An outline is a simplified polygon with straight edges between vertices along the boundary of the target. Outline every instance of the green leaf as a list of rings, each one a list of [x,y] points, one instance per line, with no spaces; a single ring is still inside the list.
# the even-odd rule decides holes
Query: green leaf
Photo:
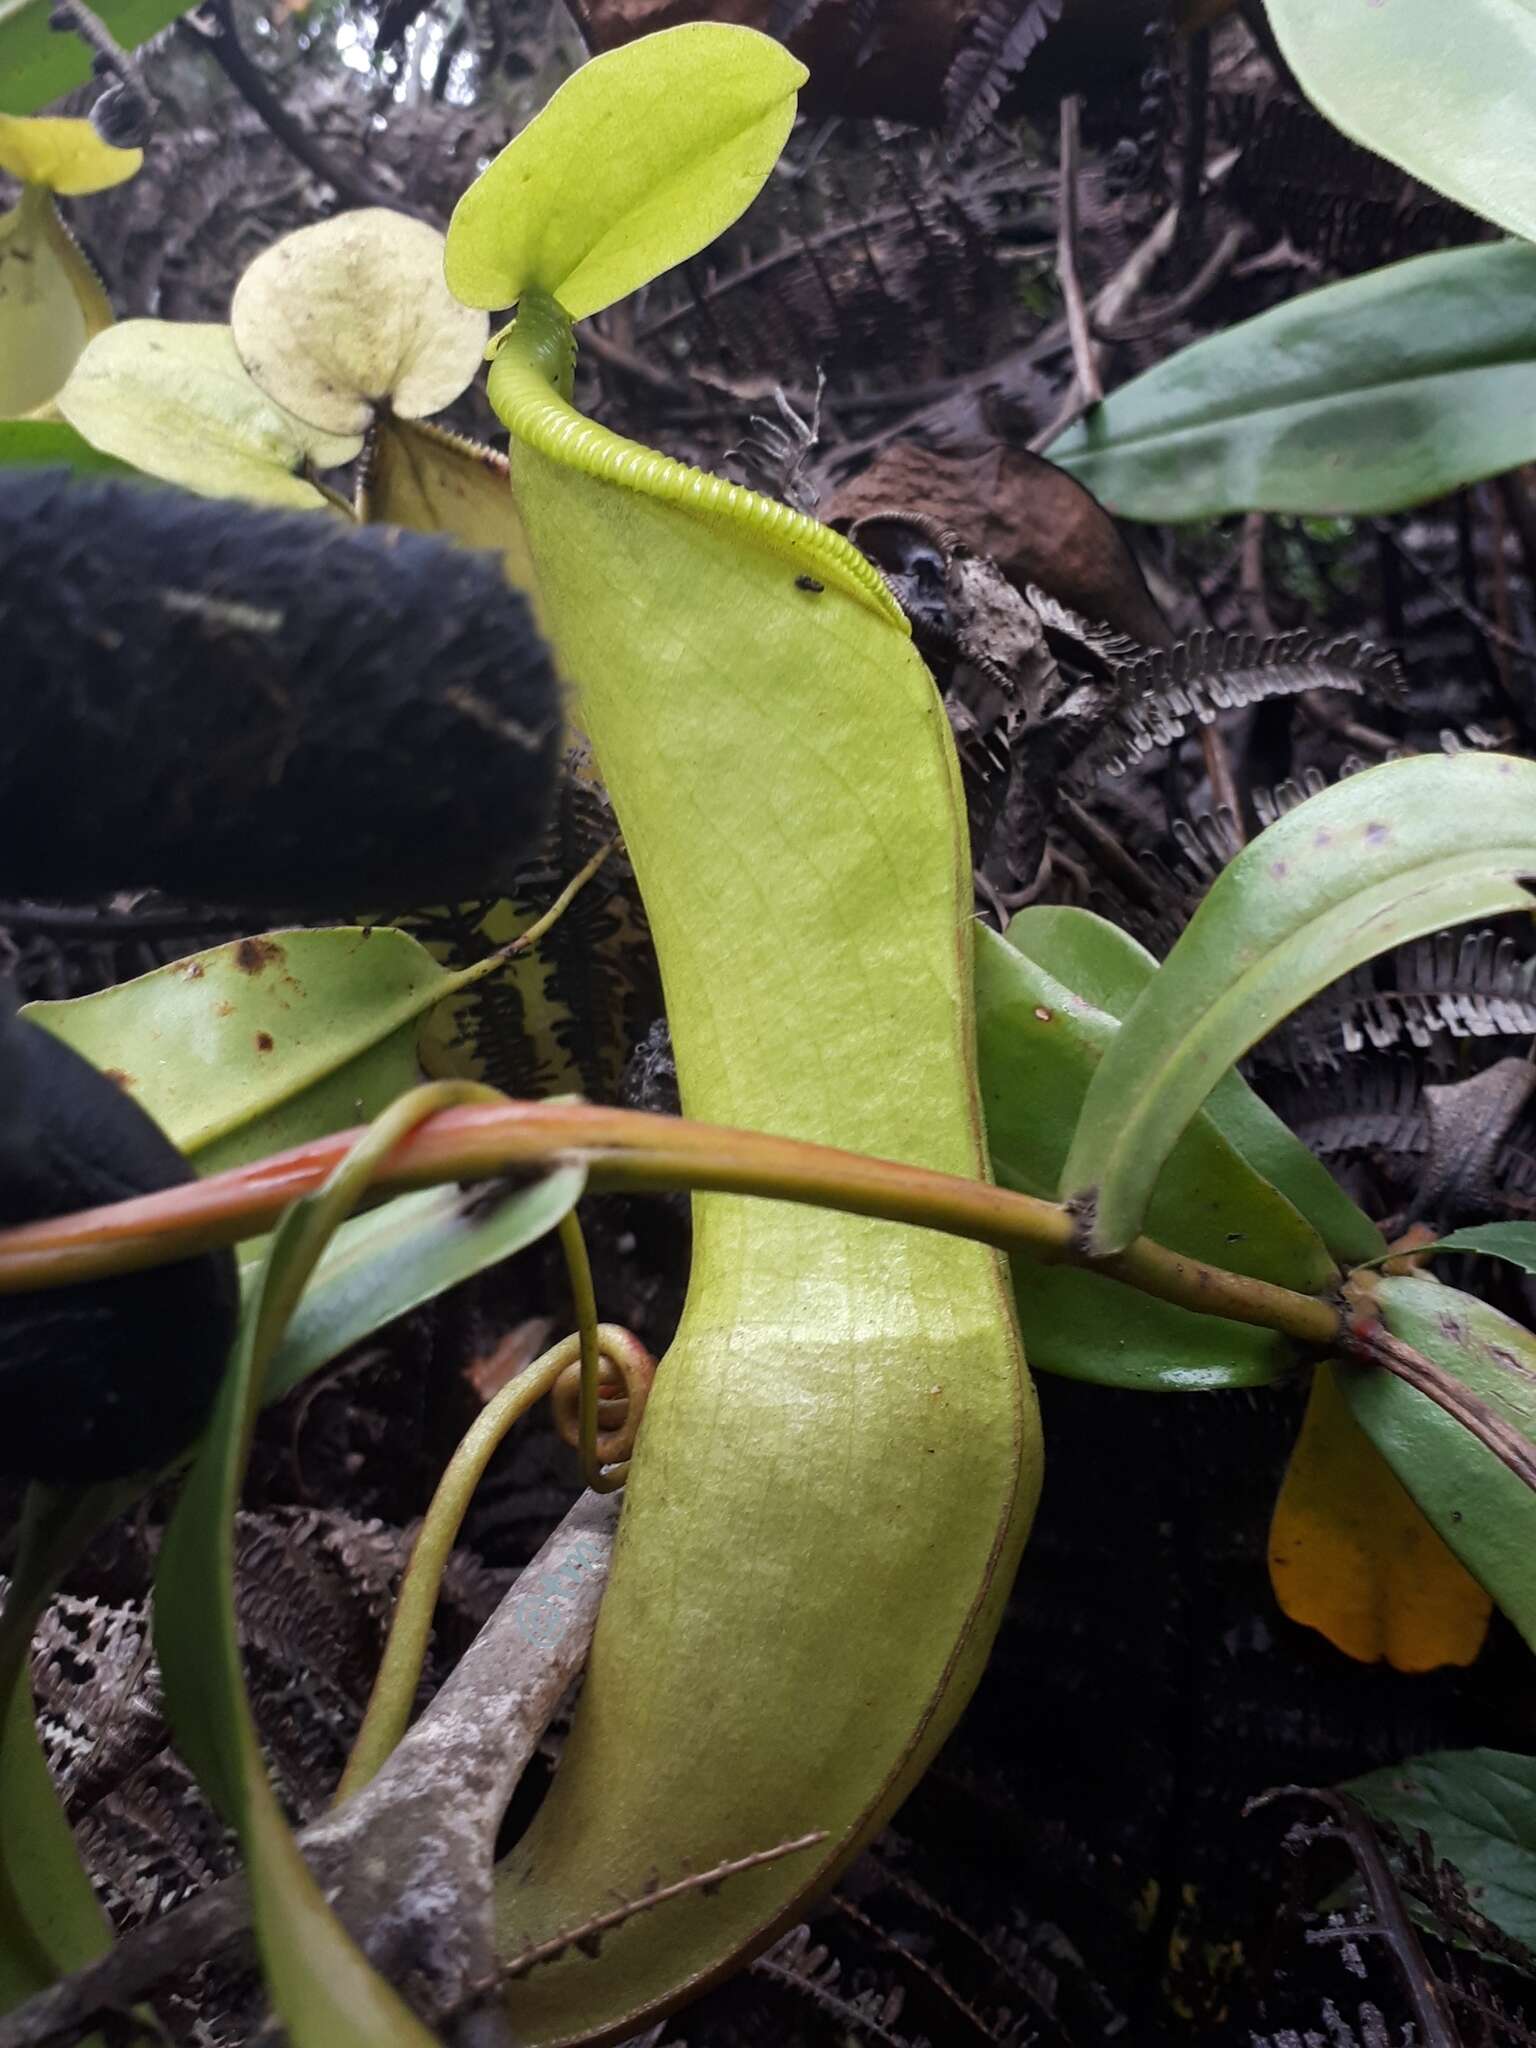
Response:
[[[1277,1188],[1313,1227],[1335,1259],[1352,1265],[1383,1255],[1388,1247],[1380,1231],[1349,1197],[1323,1165],[1253,1091],[1239,1073],[1231,1071],[1217,1085],[1206,1102],[1206,1113],[1230,1146],[1263,1178]],[[1117,1019],[1124,1019],[1157,970],[1156,957],[1107,920],[1074,906],[1032,906],[1018,913],[1007,930],[1007,940],[1080,996]]]
[[[0,1878],[0,2013],[7,2012],[72,1970],[94,1961],[111,1946],[111,1927],[97,1901],[49,1772],[37,1731],[31,1688],[24,1671],[13,1670],[0,1697]]]
[[[387,926],[281,932],[230,942],[85,998],[28,1005],[23,1013],[71,1045],[130,1092],[203,1172],[211,1173],[371,1118],[420,1079],[416,1050],[420,1026],[433,1007],[481,977],[486,963],[456,973],[443,969],[413,938]]]
[[[1102,1054],[1121,1029],[1112,1015],[1091,1005],[1012,944],[977,926],[975,971],[980,1082],[994,1172],[1003,1185],[1053,1201],[1084,1096]],[[1294,1363],[1293,1351],[1278,1335],[1162,1304],[1104,1276],[1043,1263],[1027,1256],[1015,1261],[1016,1308],[1033,1367],[1110,1385],[1158,1392],[1265,1383]],[[1161,1241],[1188,1255],[1301,1291],[1315,1292],[1337,1283],[1338,1275],[1318,1235],[1286,1200],[1238,1156],[1205,1113],[1184,1134],[1158,1187],[1149,1227]]]
[[[263,1337],[268,1296],[282,1293],[286,1269],[303,1255],[313,1198],[293,1204],[275,1234],[263,1280],[248,1311],[209,1429],[164,1535],[155,1588],[155,1635],[169,1716],[178,1746],[221,1813],[240,1835],[257,1939],[269,1994],[294,2048],[431,2048],[432,2037],[367,1961],[334,1916],[291,1835],[266,1773],[245,1690],[234,1604],[234,1520],[264,1377],[258,1346]]]
[[[1120,516],[1144,520],[1192,520],[1257,509],[1293,513],[1372,514],[1407,508],[1536,457],[1536,332],[1528,313],[1536,292],[1536,248],[1505,242],[1426,255],[1302,295],[1171,356],[1112,395],[1052,448],[1052,457]],[[1338,6],[1390,27],[1391,14]]]
[[[1536,1948],[1536,1758],[1494,1749],[1431,1752],[1345,1782],[1340,1789],[1354,1797],[1375,1819],[1393,1825],[1411,1845],[1421,1832],[1428,1834],[1436,1861],[1450,1861],[1466,1883],[1469,1903],[1481,1916],[1518,1942]]]
[[[92,79],[92,51],[77,35],[55,31],[49,21],[53,0],[0,0],[0,113],[31,114]],[[185,8],[175,0],[98,0],[95,10],[121,46],[130,50],[168,26]]]
[[[1448,1252],[1473,1252],[1500,1259],[1519,1267],[1528,1273],[1536,1273],[1536,1223],[1511,1221],[1471,1227],[1458,1230],[1422,1249],[1421,1255]]]
[[[1402,0],[1385,7],[1339,5],[1337,0],[1267,0],[1269,16],[1280,46],[1307,95],[1345,134],[1412,173],[1419,180],[1515,234],[1536,240],[1536,131],[1528,112],[1536,97],[1536,9],[1526,0]]]
[[[138,1481],[60,1488],[33,1485],[26,1490],[14,1568],[0,1619],[0,2013],[106,1953],[112,1942],[111,1925],[97,1899],[54,1785],[38,1736],[28,1671],[31,1642],[41,1613],[62,1578],[100,1531],[137,1497]],[[100,2048],[100,2036],[92,2036],[87,2048]]]
[[[1248,1165],[1280,1191],[1311,1224],[1335,1259],[1350,1265],[1382,1255],[1388,1247],[1381,1231],[1357,1206],[1322,1163],[1235,1071],[1229,1071],[1216,1085],[1205,1105],[1216,1127]]]
[[[1090,1271],[1048,1264],[1024,1254],[1011,1258],[1016,1307],[1031,1369],[1130,1392],[1194,1394],[1273,1384],[1296,1368],[1297,1353],[1279,1333],[1192,1312]]]
[[[436,1188],[401,1197],[343,1226],[331,1243],[266,1369],[263,1400],[275,1401],[336,1356],[400,1316],[549,1234],[580,1198],[586,1181],[585,1167],[568,1166],[488,1202],[483,1189],[471,1200],[454,1188]]]
[[[111,311],[98,280],[60,219],[51,195],[39,186],[25,186],[16,207],[0,216],[0,417],[29,413],[54,401],[91,337],[110,325]]]
[[[1046,970],[1053,978],[1094,1008],[1117,1020],[1123,1018],[1157,970],[1157,957],[1106,918],[1073,906],[1038,905],[1019,911],[1003,933],[1007,944]]]
[[[298,473],[309,463],[323,470],[351,460],[361,448],[360,436],[336,437],[312,429],[270,401],[249,378],[225,326],[131,319],[96,335],[84,350],[56,400],[58,410],[91,444],[152,476],[210,496],[232,496],[264,504],[313,509],[326,505],[325,495]]]
[[[235,348],[254,381],[277,405],[312,427],[337,436],[363,435],[381,406],[398,419],[411,419],[446,408],[468,388],[483,358],[490,324],[484,314],[465,307],[449,293],[443,277],[444,238],[438,230],[412,217],[380,207],[350,211],[285,236],[250,263],[236,287],[229,316]]]
[[[86,475],[103,474],[129,478],[137,474],[93,446],[63,421],[18,419],[0,419],[0,467],[66,467]]]
[[[1387,762],[1320,793],[1266,829],[1225,868],[1164,964],[1135,1005],[1093,1079],[1062,1181],[1062,1194],[1088,1217],[1091,1245],[1101,1255],[1122,1249],[1139,1232],[1158,1176],[1180,1133],[1231,1066],[1264,1034],[1338,976],[1396,945],[1462,921],[1532,906],[1521,879],[1536,873],[1536,765],[1510,757],[1464,753]]]
[[[797,90],[809,74],[779,43],[750,29],[699,21],[640,38],[583,65],[461,197],[448,230],[446,274],[451,291],[469,307],[509,308],[532,286],[547,291],[577,320],[601,310],[704,248],[747,209],[772,171],[793,123]]]
[[[1394,1375],[1381,1369],[1339,1366],[1337,1379],[1355,1415],[1447,1544],[1531,1644],[1536,1648],[1536,1495],[1452,1416]],[[1531,1441],[1536,1442],[1536,1336],[1489,1306],[1427,1277],[1389,1276],[1373,1284],[1386,1329],[1457,1377]]]

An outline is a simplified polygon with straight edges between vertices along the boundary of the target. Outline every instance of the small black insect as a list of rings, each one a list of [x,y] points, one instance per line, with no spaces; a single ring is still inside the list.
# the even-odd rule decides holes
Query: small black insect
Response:
[[[805,573],[796,577],[795,582],[795,588],[814,594],[818,594],[824,591],[826,585]]]

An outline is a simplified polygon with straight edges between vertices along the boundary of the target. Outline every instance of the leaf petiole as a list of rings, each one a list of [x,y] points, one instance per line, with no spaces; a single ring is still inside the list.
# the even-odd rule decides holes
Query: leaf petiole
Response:
[[[1065,1206],[977,1181],[803,1141],[576,1101],[496,1102],[440,1111],[401,1139],[379,1164],[372,1185],[381,1192],[494,1177],[513,1169],[580,1162],[589,1165],[592,1186],[640,1191],[720,1191],[815,1206],[938,1230],[995,1246],[1083,1264],[1198,1312],[1279,1330],[1300,1343],[1325,1347],[1339,1341],[1341,1311],[1327,1300],[1217,1268],[1142,1237],[1111,1257],[1093,1260],[1080,1245],[1077,1221]],[[358,1139],[356,1131],[339,1133],[175,1190],[0,1231],[0,1292],[19,1292],[136,1270],[267,1231],[292,1201],[315,1190]]]

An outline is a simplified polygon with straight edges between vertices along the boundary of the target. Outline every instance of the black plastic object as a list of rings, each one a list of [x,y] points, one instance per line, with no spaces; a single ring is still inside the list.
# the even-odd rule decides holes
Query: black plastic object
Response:
[[[97,1481],[159,1467],[192,1442],[208,1416],[234,1337],[239,1306],[235,1254],[219,1251],[143,1272],[33,1293],[0,1295],[0,1475],[62,1483]],[[183,1158],[152,1119],[106,1075],[43,1029],[16,1015],[11,984],[0,979],[0,1224],[13,1225],[173,1186],[193,1178]]]
[[[524,597],[506,584],[496,558],[395,529],[353,527],[327,513],[277,512],[119,481],[83,481],[65,472],[11,470],[0,475],[0,896],[73,897],[146,884],[197,901],[337,910],[495,892],[539,834],[558,773],[562,720],[557,679]]]

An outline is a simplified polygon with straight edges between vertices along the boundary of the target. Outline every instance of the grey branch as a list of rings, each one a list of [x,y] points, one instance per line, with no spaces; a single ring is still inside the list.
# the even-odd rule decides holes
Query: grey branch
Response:
[[[383,207],[415,214],[417,210],[379,191],[369,180],[334,158],[290,111],[241,43],[229,0],[209,0],[203,8],[182,18],[176,25],[180,38],[211,56],[240,95],[282,145],[317,178],[330,185],[347,207]]]
[[[499,2007],[474,1998],[475,1990],[496,1978],[491,1905],[495,1838],[510,1798],[544,1730],[585,1661],[607,1573],[622,1495],[583,1495],[514,1585],[439,1692],[373,1781],[339,1810],[301,1832],[300,1846],[332,1905],[377,1968],[402,1989],[429,2024],[452,2013],[456,2048],[511,2048]],[[0,2018],[0,2048],[38,2048],[78,2039],[104,2011],[125,2011],[168,1978],[249,1937],[249,1906],[243,1880],[231,1879],[124,1938],[108,1955]]]

